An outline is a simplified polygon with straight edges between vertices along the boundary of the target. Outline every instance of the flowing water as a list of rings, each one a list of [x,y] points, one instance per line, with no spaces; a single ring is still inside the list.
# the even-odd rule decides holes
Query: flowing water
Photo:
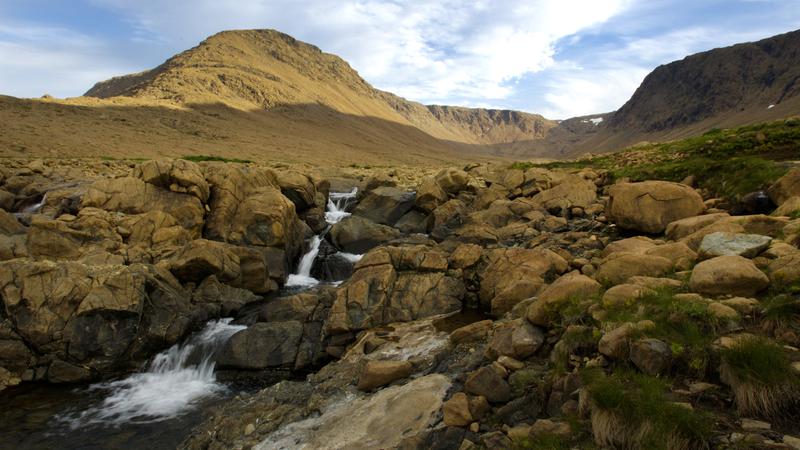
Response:
[[[310,240],[308,253],[304,254],[299,263],[296,273],[289,275],[286,283],[286,287],[291,288],[308,288],[320,284],[320,281],[310,275],[316,258],[319,253],[320,244],[332,225],[340,221],[351,214],[346,211],[357,195],[357,189],[355,186],[351,191],[338,193],[334,192],[329,193],[325,216],[328,227],[321,233]],[[340,256],[349,262],[355,263],[363,256],[350,253],[338,252]],[[337,285],[342,281],[335,281],[330,284]]]
[[[185,439],[188,433],[233,393],[230,388],[217,381],[214,374],[215,354],[232,335],[247,327],[233,324],[229,318],[209,322],[202,330],[154,357],[147,370],[121,379],[77,388],[31,383],[0,392],[0,450],[53,449],[136,449],[148,450],[173,449]],[[347,210],[357,196],[357,188],[349,192],[330,193],[326,213],[327,229],[310,240],[308,252],[301,258],[296,273],[289,276],[286,286],[290,289],[305,289],[321,283],[310,275],[322,241],[331,226],[351,214]],[[339,252],[338,256],[352,263],[358,262],[362,255]],[[44,202],[44,197],[41,202],[25,208],[25,213],[37,213]]]
[[[0,448],[27,449],[58,449],[62,448],[103,449],[115,448],[152,450],[175,448],[186,436],[187,431],[202,421],[209,409],[231,395],[230,389],[216,381],[214,374],[214,357],[216,352],[231,336],[246,327],[231,324],[231,318],[209,322],[203,329],[186,340],[155,356],[147,371],[134,374],[122,379],[73,389],[47,385],[29,385],[0,392]]]

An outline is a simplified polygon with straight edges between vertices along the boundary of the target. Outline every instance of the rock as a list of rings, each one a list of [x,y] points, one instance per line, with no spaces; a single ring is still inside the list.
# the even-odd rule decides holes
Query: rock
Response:
[[[451,397],[451,399],[445,402],[443,406],[443,419],[446,426],[457,426],[462,427],[467,426],[474,421],[470,411],[468,396],[462,392],[458,392]]]
[[[357,216],[350,216],[333,225],[330,232],[331,240],[335,246],[345,252],[357,254],[363,254],[368,250],[398,237],[399,237],[399,231],[385,225],[381,225],[364,218]]]
[[[414,207],[415,196],[413,192],[409,192],[393,187],[379,187],[367,193],[354,210],[352,214],[363,217],[376,223],[392,226]]]
[[[544,283],[539,279],[523,280],[517,283],[507,287],[492,298],[490,304],[490,312],[495,317],[500,317],[513,309],[518,304],[524,300],[534,297]]]
[[[720,303],[731,308],[736,312],[747,315],[755,313],[760,307],[760,303],[758,300],[751,298],[737,297],[733,297],[735,298],[726,299],[719,302]]]
[[[689,217],[696,216],[704,211],[705,207],[702,198],[695,190],[690,187],[676,183],[661,181],[645,181],[637,183],[622,183],[613,185],[609,190],[610,197],[607,212],[610,219],[621,228],[630,229],[653,234],[664,232],[669,223]]]
[[[573,298],[588,298],[599,293],[602,287],[598,282],[593,279],[581,274],[577,271],[573,271],[560,277],[541,292],[538,296],[539,302],[552,303]]]
[[[294,366],[301,338],[303,334],[303,325],[296,321],[286,321],[282,322],[260,322],[234,334],[224,345],[217,359],[217,365],[221,368],[243,369],[290,368]]]
[[[493,298],[520,280],[525,280],[531,282],[537,282],[549,274],[561,274],[568,268],[568,263],[560,256],[552,251],[538,248],[534,250],[515,248],[491,250],[487,255],[488,265],[481,275],[481,281],[479,294],[481,301],[485,304],[491,304]]]
[[[671,271],[673,267],[672,261],[666,258],[658,256],[627,253],[616,253],[610,255],[604,259],[595,277],[598,280],[609,282],[613,284],[621,284],[625,282],[630,278],[634,276],[640,276],[659,277]]]
[[[741,426],[743,430],[748,431],[760,431],[771,430],[771,423],[756,420],[747,418],[741,418]]]
[[[602,256],[606,257],[614,253],[619,252],[641,254],[645,254],[649,251],[660,247],[653,240],[645,236],[636,236],[611,242],[603,249]]]
[[[294,204],[297,211],[303,211],[315,206],[324,206],[324,202],[322,205],[316,205],[316,198],[317,190],[313,179],[305,174],[292,170],[285,170],[276,172],[276,180],[282,194]]]
[[[466,325],[455,330],[450,334],[450,341],[455,345],[464,342],[468,342],[480,340],[486,337],[491,329],[493,322],[490,320],[483,320]]]
[[[655,256],[660,256],[669,259],[677,270],[687,270],[691,268],[697,260],[698,256],[689,246],[682,242],[675,242],[657,246],[646,251],[645,254]]]
[[[435,177],[436,183],[441,187],[443,191],[451,195],[456,195],[461,191],[466,189],[470,178],[468,174],[462,170],[452,168],[448,168],[440,171]]]
[[[15,198],[14,194],[0,188],[0,208],[6,211],[10,211],[13,207],[15,202]]]
[[[415,201],[415,206],[424,212],[429,213],[435,210],[439,206],[445,203],[449,198],[446,192],[439,185],[434,178],[426,178],[419,186],[417,189]]]
[[[800,280],[800,251],[789,255],[780,257],[771,262],[769,266],[770,279],[775,283],[793,283]]]
[[[75,383],[83,381],[89,381],[92,377],[92,372],[86,368],[77,366],[60,360],[55,360],[49,367],[47,373],[47,378],[50,383]]]
[[[629,342],[632,336],[637,333],[655,326],[654,322],[648,321],[641,321],[637,323],[625,323],[606,333],[602,336],[598,343],[598,351],[603,355],[612,358],[620,360],[628,359],[629,353]]]
[[[483,250],[481,246],[473,244],[460,244],[452,253],[449,258],[451,267],[455,269],[463,269],[471,267],[477,263],[480,260]]]
[[[670,278],[662,278],[639,276],[635,276],[628,279],[627,283],[633,284],[651,289],[660,289],[667,288],[678,289],[682,287],[683,283],[682,281]]]
[[[709,295],[721,295],[725,294],[741,296],[751,296],[760,291],[769,285],[769,278],[755,266],[752,261],[740,256],[720,256],[699,263],[693,270],[689,283],[692,291]]]
[[[455,312],[461,310],[461,300],[466,291],[462,281],[435,269],[447,268],[446,258],[436,252],[426,251],[424,245],[411,249],[404,247],[382,247],[366,254],[356,266],[352,277],[338,289],[328,322],[328,328],[333,334],[369,328],[397,321],[409,321],[440,314]]]
[[[207,303],[205,304],[219,305],[220,309],[218,314],[222,316],[233,316],[246,304],[255,302],[261,300],[261,298],[248,290],[234,287],[219,282],[216,276],[212,275],[203,280],[192,294],[192,299],[193,303],[198,304]]]
[[[413,368],[410,362],[406,361],[368,361],[365,365],[362,371],[357,385],[359,390],[368,391],[389,384],[394,381],[408,377],[413,373]]]
[[[185,335],[188,330],[206,317],[194,312],[188,294],[170,273],[153,266],[138,264],[127,266],[89,266],[75,262],[32,261],[18,259],[0,263],[0,290],[7,315],[14,325],[14,333],[22,339],[31,352],[46,358],[59,359],[65,363],[84,368],[66,370],[67,366],[58,367],[55,373],[64,368],[58,378],[65,380],[86,369],[103,374],[115,369],[130,368],[154,353],[172,345]],[[21,367],[32,363],[28,352],[15,351]]]
[[[207,202],[210,192],[210,188],[199,165],[191,161],[180,159],[158,159],[144,162],[136,166],[134,170],[134,176],[149,184],[178,193],[188,194],[196,197],[203,203]]]
[[[409,211],[397,221],[394,225],[400,232],[408,234],[417,233],[426,233],[428,228],[428,216],[420,211],[414,210]]]
[[[793,168],[786,174],[780,178],[767,190],[770,197],[776,205],[781,205],[790,198],[796,196],[800,196],[800,168]]]
[[[532,203],[549,211],[554,210],[565,211],[574,206],[586,208],[597,201],[597,188],[593,182],[586,180],[574,175],[570,175],[561,184],[546,190],[541,191],[531,199]]]
[[[118,251],[122,245],[122,239],[111,222],[112,218],[107,212],[93,208],[84,208],[80,213],[79,217],[69,221],[59,220],[51,220],[43,216],[33,216],[28,232],[28,248],[31,255],[37,257],[44,257],[52,259],[70,259],[75,260],[93,253],[105,253]],[[125,262],[122,257],[118,263]]]
[[[505,323],[495,329],[485,351],[487,357],[493,360],[497,359],[501,355],[512,357],[516,359],[525,359],[532,355],[541,347],[545,340],[545,336],[540,329],[521,319],[518,319],[513,321]]]
[[[128,214],[140,214],[152,211],[167,211],[185,228],[197,236],[203,227],[204,209],[201,201],[194,195],[177,193],[146,183],[140,179],[131,177],[112,179],[102,179],[88,186],[86,192],[81,199],[83,207],[94,207],[108,211],[120,212]]]
[[[713,214],[708,214],[680,219],[670,223],[667,226],[665,234],[668,239],[675,241],[679,240],[694,233],[703,228],[731,216],[727,213],[711,213]]]
[[[718,319],[723,320],[737,320],[739,317],[739,315],[735,309],[731,307],[720,302],[711,302],[708,306],[708,312],[713,316]]]
[[[178,279],[185,282],[189,281],[198,282],[211,275],[215,275],[219,280],[224,282],[237,279],[240,274],[239,257],[227,244],[203,239],[198,239],[188,243],[167,261],[169,269]]]
[[[666,343],[660,340],[651,338],[641,339],[630,345],[630,360],[639,370],[646,374],[654,376],[664,373],[669,367],[671,363],[671,349]]]
[[[440,417],[445,395],[452,384],[446,376],[439,374],[431,374],[410,381],[403,385],[389,387],[369,396],[361,397],[343,402],[334,408],[328,408],[318,417],[281,428],[270,434],[268,438],[254,446],[258,450],[285,448],[336,448],[341,449],[398,448],[404,439],[419,435],[430,428],[436,417]]]
[[[28,231],[23,224],[19,222],[13,214],[9,213],[2,209],[0,209],[0,234],[7,235],[24,234]]]
[[[610,288],[603,294],[602,301],[602,305],[605,307],[612,307],[633,304],[647,294],[653,292],[650,288],[636,284],[620,284]]]
[[[510,398],[511,392],[508,384],[498,373],[495,369],[490,366],[484,366],[469,375],[464,385],[465,390],[470,394],[484,396],[490,403],[506,403]]]
[[[753,234],[738,234],[719,232],[715,232],[705,236],[701,242],[699,249],[700,256],[704,258],[711,258],[716,256],[735,255],[742,256],[748,258],[754,258],[767,249],[772,241],[772,237]]]
[[[569,439],[572,435],[572,431],[570,425],[567,423],[561,422],[557,422],[547,419],[539,419],[530,427],[529,436],[533,439],[541,437],[557,437],[561,439]]]
[[[797,214],[800,213],[800,196],[794,196],[787,199],[771,214],[774,216],[790,216],[797,217]]]

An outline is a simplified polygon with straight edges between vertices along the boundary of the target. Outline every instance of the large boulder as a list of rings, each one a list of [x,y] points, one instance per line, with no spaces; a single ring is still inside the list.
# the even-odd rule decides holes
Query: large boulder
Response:
[[[719,256],[699,263],[694,268],[689,282],[692,291],[709,295],[729,295],[749,297],[769,286],[769,278],[761,271],[755,265],[752,261],[740,256]]]
[[[303,211],[316,205],[316,198],[317,190],[313,179],[306,175],[296,171],[290,170],[276,172],[277,182],[283,195],[294,203],[297,211]]]
[[[257,370],[271,368],[293,368],[294,366],[303,332],[303,324],[296,321],[285,321],[283,322],[265,322],[257,323],[233,335],[223,347],[217,359],[217,363],[220,368],[227,368]]]
[[[357,254],[361,254],[372,248],[396,238],[400,235],[397,230],[388,226],[379,224],[365,218],[357,216],[349,216],[332,226],[330,233],[332,243],[338,248],[345,252]]]
[[[448,200],[448,195],[436,181],[434,178],[425,178],[417,189],[415,201],[415,206],[424,211],[429,213]]]
[[[2,209],[0,209],[0,234],[6,235],[23,234],[27,231],[24,225],[18,221],[16,217],[13,214],[9,213]]]
[[[54,259],[77,259],[90,253],[107,252],[113,252],[119,250],[123,242],[122,237],[118,234],[110,216],[107,212],[93,208],[83,208],[77,217],[72,217],[68,220],[59,219],[53,220],[37,215],[32,218],[27,237],[29,250],[32,256]]]
[[[145,182],[138,178],[128,177],[121,178],[99,180],[88,186],[86,192],[82,198],[82,206],[87,207],[94,207],[108,211],[119,212],[130,214],[140,214],[152,211],[168,211],[185,228],[198,236],[203,226],[205,210],[200,199],[193,195],[173,192]]]
[[[376,249],[366,255],[356,264],[354,274],[337,291],[327,324],[330,333],[339,333],[370,328],[393,322],[414,320],[435,315],[461,310],[461,301],[466,291],[462,281],[446,274],[447,258],[423,246],[415,247],[389,247]]]
[[[568,267],[568,263],[559,255],[549,250],[539,248],[534,249],[509,248],[492,250],[487,255],[488,265],[480,276],[480,288],[479,295],[482,303],[489,305],[494,298],[522,280],[540,283],[546,278],[564,273]]]
[[[542,191],[535,195],[532,200],[536,205],[548,210],[564,210],[574,207],[586,208],[597,201],[597,188],[593,182],[584,179],[576,175],[571,175],[561,183],[554,187]]]
[[[30,369],[57,359],[69,364],[88,368],[86,376],[134,366],[157,351],[175,343],[207,316],[194,311],[188,294],[170,273],[153,266],[138,264],[127,266],[89,266],[75,262],[32,261],[18,259],[0,263],[0,288],[5,316],[11,319],[14,334],[18,334],[30,351],[25,363]]]
[[[451,195],[455,195],[467,188],[470,177],[465,171],[453,168],[447,168],[440,171],[434,178],[436,182],[444,192]]]
[[[413,192],[409,192],[393,187],[379,187],[367,193],[353,211],[354,215],[360,216],[380,224],[392,226],[411,209],[414,205],[415,196]]]
[[[409,377],[413,372],[413,365],[408,361],[395,361],[391,360],[381,361],[368,361],[364,366],[359,378],[357,386],[359,390],[368,391],[387,385],[394,381]]]
[[[659,277],[671,271],[673,267],[672,261],[664,257],[651,255],[620,252],[611,254],[603,260],[595,276],[597,280],[614,284],[620,284],[635,276]]]
[[[677,220],[698,215],[706,209],[702,198],[695,190],[688,186],[676,183],[661,181],[646,181],[637,183],[622,183],[614,185],[609,189],[609,202],[607,213],[612,221],[622,228],[655,234],[664,232],[668,224]]]
[[[134,176],[150,184],[178,193],[188,194],[197,197],[203,204],[207,201],[211,191],[199,165],[191,161],[179,159],[158,159],[144,162],[136,166],[134,170]]]
[[[174,255],[167,262],[170,271],[180,280],[184,282],[198,282],[211,275],[215,275],[219,280],[225,282],[237,279],[240,273],[239,257],[227,244],[203,239],[199,239],[190,242],[185,245]]]
[[[796,196],[800,196],[800,168],[796,167],[792,169],[785,175],[776,181],[768,190],[768,194],[775,204],[780,206],[790,198]]]
[[[696,232],[701,229],[719,221],[730,217],[729,213],[714,213],[680,219],[670,223],[666,226],[665,234],[667,238],[674,241],[679,240]]]
[[[800,252],[794,252],[794,253],[782,256],[772,261],[769,265],[770,279],[777,284],[788,284],[800,281]]]

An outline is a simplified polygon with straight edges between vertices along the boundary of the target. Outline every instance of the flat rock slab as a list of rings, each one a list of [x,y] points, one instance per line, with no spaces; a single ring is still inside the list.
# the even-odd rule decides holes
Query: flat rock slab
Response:
[[[772,237],[755,234],[729,233],[727,232],[717,232],[706,235],[703,239],[699,248],[699,253],[702,258],[712,258],[718,256],[740,256],[748,258],[755,257],[768,248],[772,241]]]
[[[337,404],[331,406],[321,416],[294,423],[279,429],[255,447],[257,450],[278,449],[359,449],[394,448],[406,437],[412,436],[429,427],[436,421],[443,405],[445,396],[452,383],[446,376],[439,374],[432,374],[411,381],[404,385],[389,387],[369,396],[354,398],[349,396]]]

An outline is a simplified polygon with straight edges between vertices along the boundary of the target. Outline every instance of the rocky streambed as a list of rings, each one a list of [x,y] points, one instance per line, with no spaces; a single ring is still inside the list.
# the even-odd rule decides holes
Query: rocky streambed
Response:
[[[569,172],[484,166],[444,170],[408,189],[386,174],[344,179],[286,169],[237,164],[164,160],[143,162],[11,161],[0,173],[0,380],[3,415],[0,439],[16,448],[591,448],[651,448],[656,441],[673,448],[761,445],[791,449],[798,432],[791,419],[798,410],[798,300],[800,223],[790,208],[799,198],[797,169],[768,187],[775,214],[731,215],[713,195],[682,184],[657,181],[624,184],[591,169]]]

